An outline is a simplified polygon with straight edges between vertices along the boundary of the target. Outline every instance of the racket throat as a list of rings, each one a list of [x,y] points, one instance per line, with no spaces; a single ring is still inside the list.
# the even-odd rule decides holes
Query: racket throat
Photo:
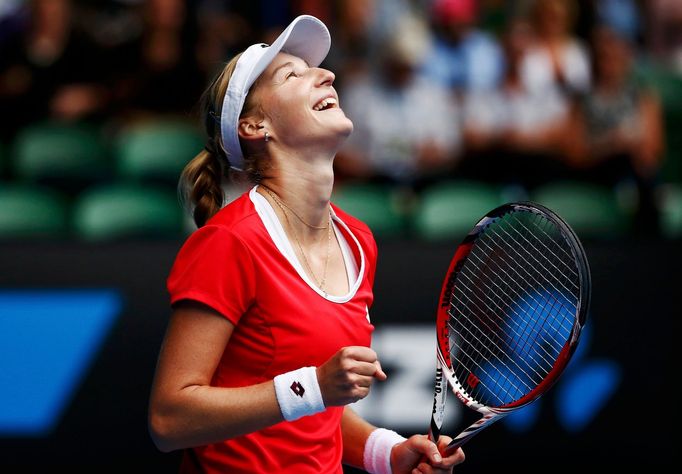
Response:
[[[493,413],[488,413],[464,430],[447,445],[445,452],[448,455],[458,448],[462,446],[477,434],[497,421],[503,418],[507,414]]]

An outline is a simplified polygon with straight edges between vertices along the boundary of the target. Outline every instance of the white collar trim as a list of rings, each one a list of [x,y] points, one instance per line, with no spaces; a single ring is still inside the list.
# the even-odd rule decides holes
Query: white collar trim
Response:
[[[354,282],[349,287],[349,293],[339,296],[327,294],[321,290],[309,277],[298,259],[294,250],[274,210],[267,199],[256,191],[257,185],[249,191],[249,196],[269,235],[278,249],[294,268],[302,279],[318,294],[329,301],[337,303],[345,303],[352,299],[360,286],[365,270],[365,259],[364,252],[356,237],[344,222],[335,214],[334,209],[330,208],[334,230],[340,240],[345,238],[339,231],[337,226],[341,226],[351,237],[360,254],[360,267]],[[354,263],[345,261],[347,273],[351,275],[351,270],[348,266]]]

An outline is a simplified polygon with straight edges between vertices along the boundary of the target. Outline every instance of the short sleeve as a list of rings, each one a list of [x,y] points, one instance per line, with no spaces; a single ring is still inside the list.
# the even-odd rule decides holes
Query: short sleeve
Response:
[[[377,245],[375,240],[372,236],[369,243],[369,247],[366,252],[367,256],[368,274],[369,283],[373,288],[376,273],[376,269],[378,254],[378,250]]]
[[[177,255],[167,280],[167,284],[171,305],[186,299],[197,301],[207,305],[219,312],[231,322],[236,325],[243,314],[247,311],[255,297],[255,269],[249,250],[243,242],[227,228],[209,225],[196,230],[184,243]]]

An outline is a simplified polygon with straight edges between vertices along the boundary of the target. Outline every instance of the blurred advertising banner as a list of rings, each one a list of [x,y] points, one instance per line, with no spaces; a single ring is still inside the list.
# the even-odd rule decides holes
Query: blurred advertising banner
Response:
[[[159,453],[150,441],[146,423],[148,395],[159,348],[170,312],[164,281],[181,242],[173,240],[100,244],[13,242],[0,245],[0,384],[0,469],[20,465],[24,473],[50,466],[101,467],[103,460],[114,460],[117,465],[144,466],[160,471],[176,469],[180,453]],[[641,403],[648,400],[667,401],[677,364],[674,336],[679,333],[679,308],[674,299],[682,257],[680,242],[594,242],[585,242],[593,278],[593,299],[585,335],[569,368],[545,396],[474,438],[466,447],[467,460],[457,472],[470,472],[500,464],[580,466],[590,464],[649,466],[672,461],[674,420],[661,416]],[[435,363],[435,307],[442,280],[455,245],[408,241],[380,241],[374,303],[369,315],[376,328],[372,343],[389,378],[374,385],[369,396],[353,407],[371,422],[408,435],[427,432],[433,398]],[[444,434],[455,435],[470,414],[453,395],[447,401]],[[648,437],[635,434],[646,426]]]

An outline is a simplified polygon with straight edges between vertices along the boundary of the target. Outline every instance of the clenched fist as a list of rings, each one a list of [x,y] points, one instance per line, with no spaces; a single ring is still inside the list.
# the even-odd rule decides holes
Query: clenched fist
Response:
[[[388,378],[381,368],[376,354],[372,349],[362,346],[348,346],[341,349],[325,363],[316,369],[318,381],[325,406],[343,406],[357,401],[364,398],[368,395],[371,384],[375,378],[382,381]]]

